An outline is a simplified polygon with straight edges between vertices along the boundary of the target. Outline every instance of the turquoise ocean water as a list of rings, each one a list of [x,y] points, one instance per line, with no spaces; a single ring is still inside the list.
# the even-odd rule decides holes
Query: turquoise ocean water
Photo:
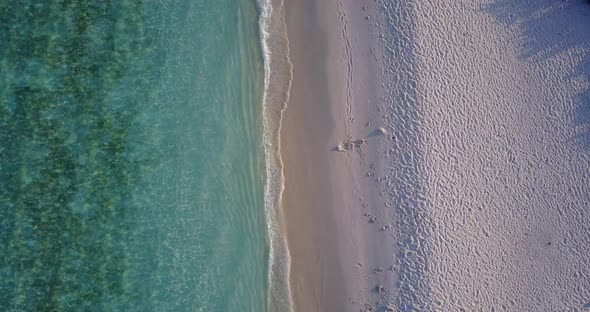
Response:
[[[0,311],[266,311],[268,303],[270,248],[265,215],[265,158],[263,144],[262,103],[265,73],[259,26],[260,8],[256,0],[147,0],[143,1],[73,0],[33,1],[0,1]]]

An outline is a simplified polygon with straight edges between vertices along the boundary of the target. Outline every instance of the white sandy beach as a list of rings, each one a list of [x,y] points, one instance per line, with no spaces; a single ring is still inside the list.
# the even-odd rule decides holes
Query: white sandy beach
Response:
[[[590,107],[588,99],[590,64],[590,6],[583,1],[510,1],[506,0],[414,1],[286,0],[287,29],[293,66],[293,83],[281,137],[285,176],[283,208],[291,257],[291,281],[296,311],[353,311],[390,308],[396,311],[575,311],[590,309]],[[344,152],[333,151],[337,144],[361,139],[365,141]],[[386,134],[375,131],[382,126]]]
[[[590,38],[586,30],[590,25],[590,7],[582,1],[463,1],[423,3],[416,12],[416,35],[420,40],[417,76],[419,101],[423,114],[423,132],[426,145],[424,161],[426,171],[428,216],[430,223],[428,280],[431,290],[427,302],[436,303],[443,310],[507,309],[513,311],[564,311],[579,310],[590,302],[590,253],[589,249],[590,217],[587,212],[590,207],[590,120],[588,94]]]

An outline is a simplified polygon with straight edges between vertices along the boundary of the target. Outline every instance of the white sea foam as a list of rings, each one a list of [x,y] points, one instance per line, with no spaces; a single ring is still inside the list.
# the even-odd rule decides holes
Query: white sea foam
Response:
[[[284,9],[282,0],[258,0],[260,11],[260,27],[261,43],[264,55],[264,66],[263,121],[264,125],[263,144],[265,155],[266,178],[265,185],[265,210],[269,243],[269,261],[268,282],[269,286],[268,301],[268,310],[273,311],[292,311],[293,307],[289,280],[290,268],[290,257],[286,237],[286,232],[283,225],[280,208],[281,198],[284,188],[283,164],[280,154],[280,141],[279,137],[283,112],[285,110],[291,84],[292,70],[292,65],[290,61],[284,16]]]

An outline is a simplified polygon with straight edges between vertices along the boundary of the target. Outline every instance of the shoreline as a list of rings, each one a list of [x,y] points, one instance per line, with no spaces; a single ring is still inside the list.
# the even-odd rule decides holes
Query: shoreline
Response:
[[[325,185],[332,185],[328,174],[317,176],[307,171],[322,172],[326,165],[325,157],[318,157],[314,152],[327,149],[321,144],[325,143],[327,133],[319,126],[325,122],[331,123],[329,113],[324,106],[312,107],[310,103],[327,102],[324,94],[319,95],[317,90],[308,84],[305,91],[301,84],[310,83],[304,80],[309,77],[314,83],[321,83],[321,79],[324,75],[319,64],[309,64],[305,61],[315,61],[321,64],[322,46],[318,36],[295,33],[292,18],[299,17],[305,20],[297,23],[303,27],[312,25],[316,21],[311,17],[318,13],[311,3],[306,10],[300,3],[288,2],[286,8],[288,37],[291,44],[291,59],[293,63],[293,82],[290,98],[283,120],[283,130],[281,134],[281,143],[284,148],[283,158],[285,162],[285,189],[282,206],[287,220],[287,237],[292,258],[290,283],[294,298],[294,307],[296,311],[305,311],[339,309],[326,303],[326,301],[340,301],[333,296],[338,296],[339,289],[329,293],[327,289],[318,289],[328,277],[323,274],[329,270],[329,263],[334,263],[334,259],[325,256],[338,254],[335,248],[327,241],[336,241],[337,236],[331,236],[327,239],[326,233],[321,231],[319,220],[326,222],[323,229],[334,229],[333,219],[328,215],[329,211],[318,207],[333,207],[332,196],[326,196]],[[337,268],[327,274],[335,278],[343,276]],[[303,53],[313,51],[317,55],[299,56]],[[302,51],[308,45],[310,50]],[[314,207],[317,211],[309,210]],[[307,105],[305,110],[302,105]],[[306,94],[312,94],[305,98]],[[304,123],[305,127],[299,127]],[[322,137],[318,138],[318,132]],[[302,75],[303,70],[306,74]]]
[[[267,228],[267,236],[269,244],[267,306],[270,311],[293,311],[293,301],[291,289],[289,284],[291,260],[286,236],[284,215],[281,208],[282,196],[284,189],[284,166],[281,154],[280,137],[283,115],[287,105],[291,86],[293,66],[289,58],[289,47],[284,16],[284,7],[283,0],[258,0],[260,13],[259,26],[261,45],[263,52],[264,70],[263,115],[263,140],[262,145],[265,156],[265,184],[264,188],[265,212]]]
[[[281,136],[282,157],[286,165],[284,169],[285,187],[283,195],[282,208],[285,213],[288,244],[291,256],[291,289],[293,293],[295,311],[343,310],[347,305],[342,304],[344,291],[340,288],[344,283],[342,270],[339,266],[339,236],[334,232],[337,228],[332,209],[336,204],[330,188],[333,184],[328,159],[334,123],[329,106],[330,100],[328,92],[323,87],[327,78],[326,70],[323,65],[327,60],[325,53],[328,48],[319,16],[320,5],[308,0],[286,2],[287,32],[290,44],[290,57],[293,64],[293,76],[290,99],[284,114]]]
[[[383,138],[370,136],[378,127],[377,94],[374,90],[380,83],[378,76],[378,61],[374,56],[377,34],[368,15],[376,16],[376,4],[371,1],[323,1],[301,0],[286,3],[287,30],[293,66],[293,81],[289,102],[284,114],[281,136],[282,157],[285,163],[285,190],[283,196],[282,209],[286,218],[287,236],[291,257],[291,287],[296,311],[345,311],[362,309],[388,296],[373,292],[377,284],[393,285],[397,274],[390,270],[374,274],[375,269],[392,266],[393,244],[386,244],[390,237],[377,229],[387,225],[380,221],[372,224],[366,214],[376,212],[377,197],[365,179],[371,160],[376,158],[373,146]],[[356,150],[343,153],[335,151],[336,146],[346,141],[360,139],[367,142],[362,151]],[[379,305],[390,304],[389,298]],[[382,212],[377,212],[378,217],[386,217]]]

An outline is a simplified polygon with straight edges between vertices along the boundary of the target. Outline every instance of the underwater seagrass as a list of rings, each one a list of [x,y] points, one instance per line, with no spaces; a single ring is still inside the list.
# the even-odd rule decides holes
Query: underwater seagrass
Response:
[[[264,209],[264,155],[262,149],[262,123],[263,61],[258,30],[258,9],[256,0],[124,0],[118,1],[58,0],[54,1],[1,1],[0,11],[0,311],[264,311],[267,301],[268,250]]]
[[[135,120],[139,109],[146,111],[149,81],[156,73],[143,62],[134,61],[149,53],[151,33],[146,30],[143,4],[139,1],[37,1],[27,4],[16,1],[3,1],[0,5],[0,143],[0,310],[60,311],[108,302],[114,307],[123,308],[133,302],[126,282],[127,256],[119,245],[134,226],[132,217],[139,204],[131,195],[131,189],[141,187],[138,172],[150,163],[149,155],[135,153],[129,141],[138,140],[147,132],[133,128],[144,127]],[[134,71],[134,80],[124,80]]]

